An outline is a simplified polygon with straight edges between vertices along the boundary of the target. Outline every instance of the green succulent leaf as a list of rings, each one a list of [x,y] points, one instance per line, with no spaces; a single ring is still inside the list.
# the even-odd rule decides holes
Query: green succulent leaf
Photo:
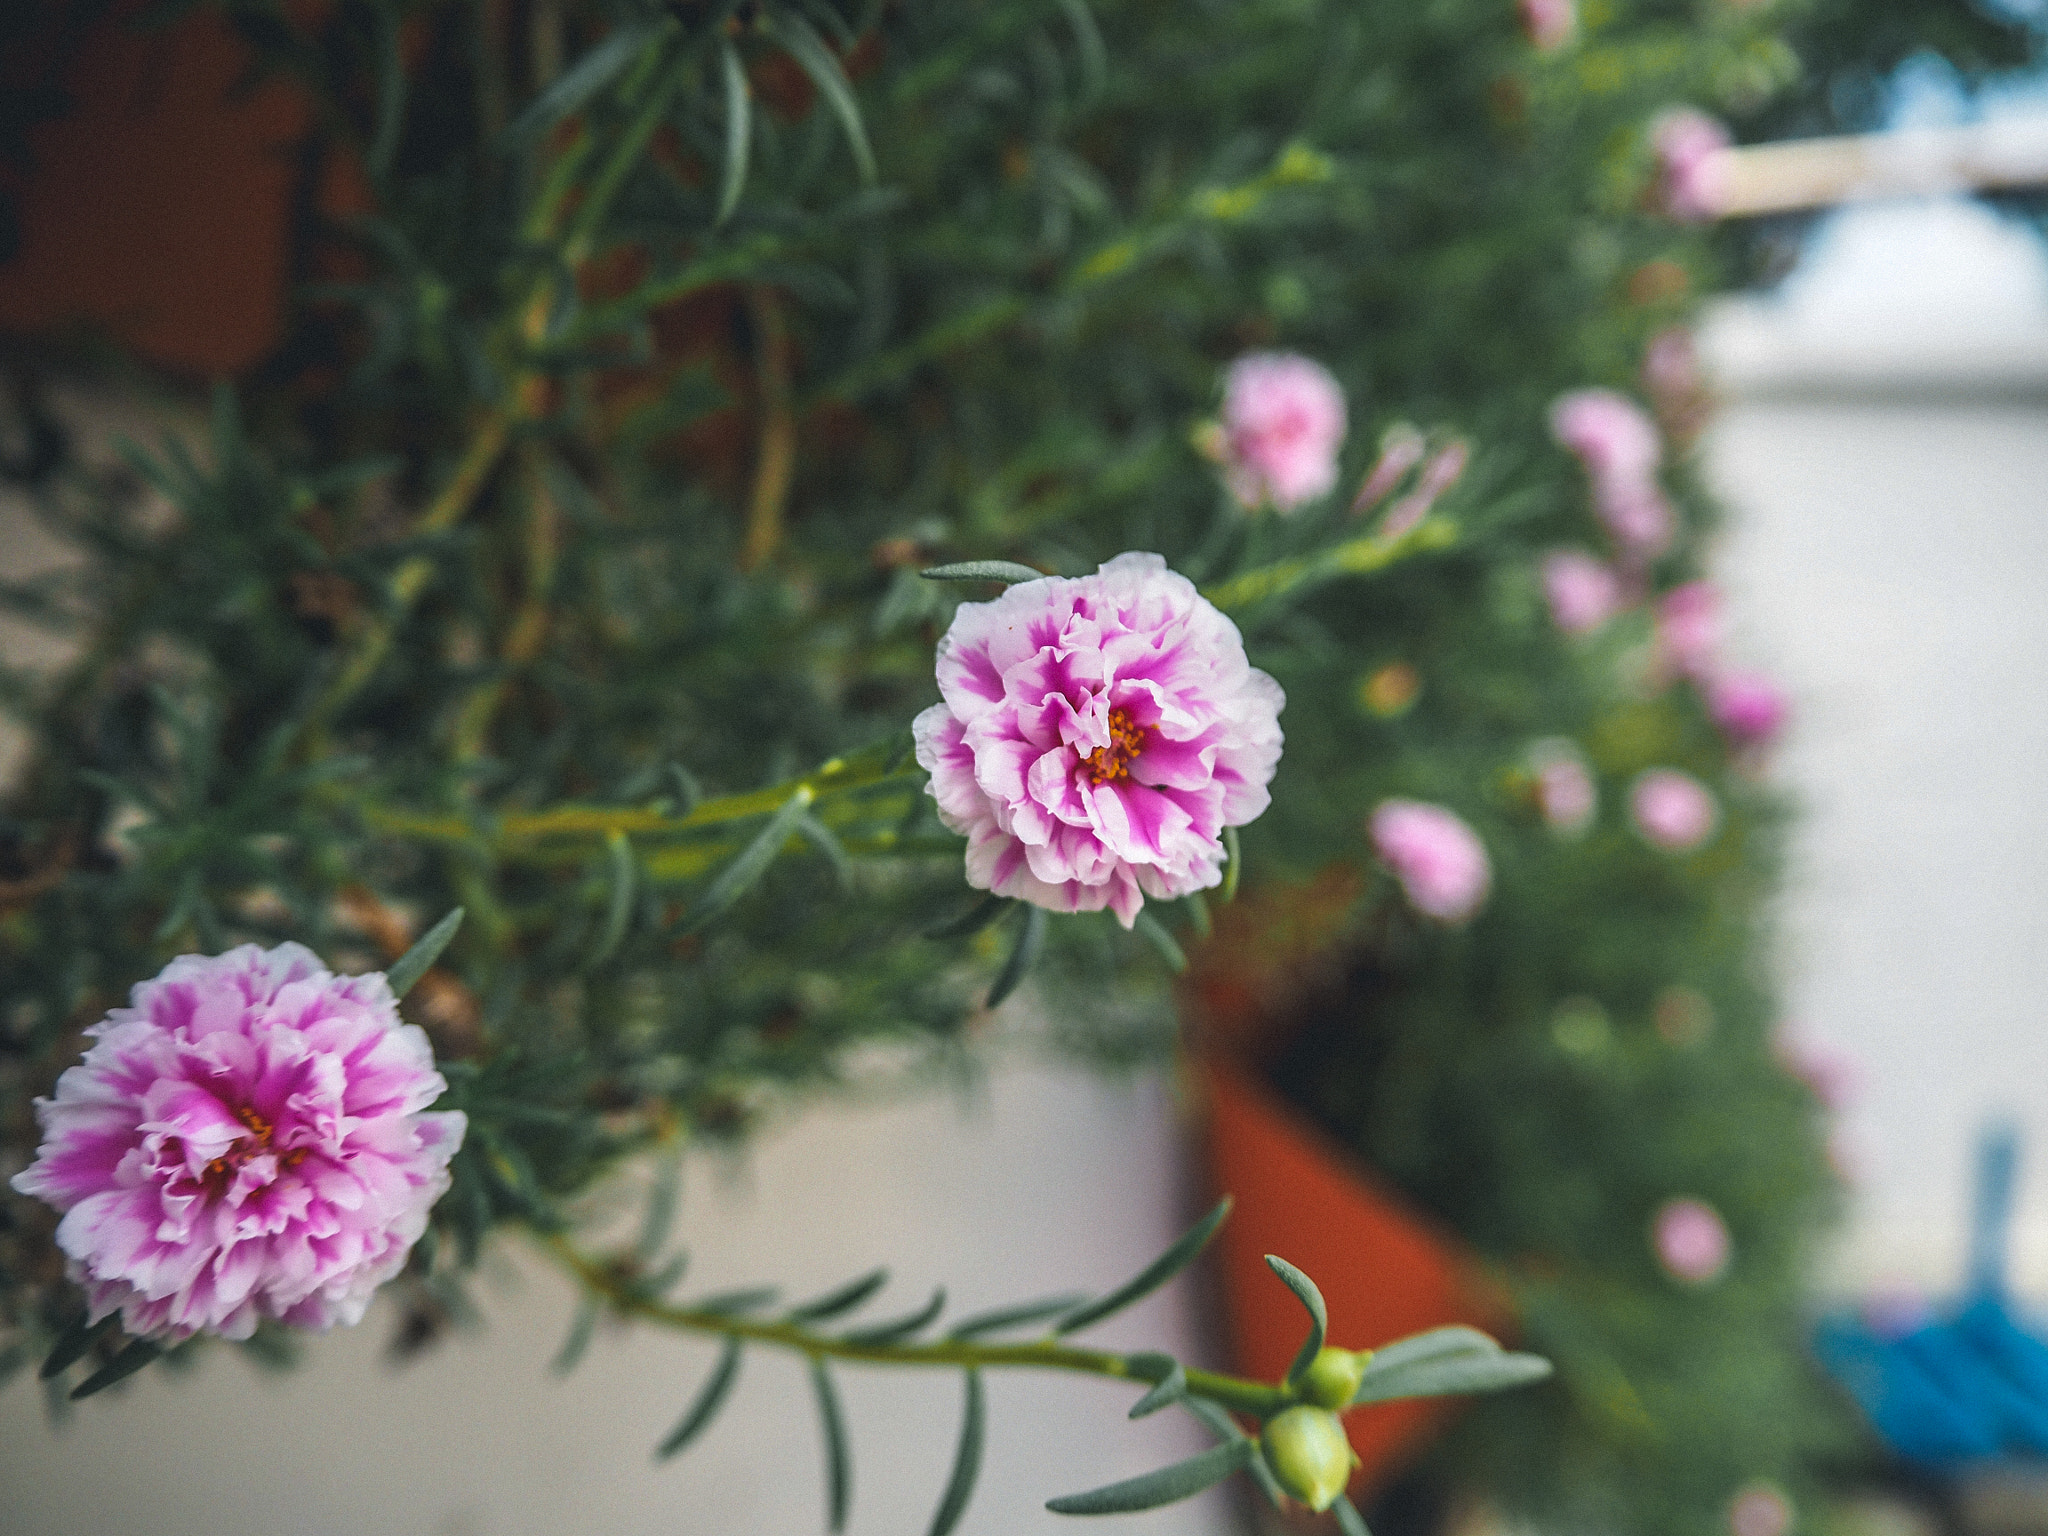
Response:
[[[1044,945],[1049,916],[1044,908],[1026,905],[1017,940],[989,992],[984,1005],[991,1009],[997,1007],[1011,995],[1035,963]]]
[[[70,1400],[77,1401],[92,1396],[141,1370],[162,1356],[163,1347],[151,1340],[137,1339],[125,1346],[111,1361],[89,1376],[70,1393]]]
[[[1011,904],[1010,898],[991,894],[958,916],[923,931],[923,938],[936,941],[967,937],[982,930],[1001,917]]]
[[[972,1315],[954,1326],[948,1336],[957,1340],[967,1340],[1048,1320],[1070,1312],[1086,1299],[1080,1295],[1066,1294],[1017,1304]]]
[[[965,1373],[965,1401],[960,1435],[948,1481],[930,1527],[929,1536],[949,1536],[965,1513],[978,1477],[985,1438],[985,1404],[981,1372],[970,1367]]]
[[[843,1531],[850,1507],[852,1470],[842,1408],[824,1358],[813,1357],[810,1363],[810,1375],[817,1406],[826,1457],[828,1522],[832,1532]]]
[[[890,1272],[885,1268],[878,1268],[843,1284],[810,1301],[791,1308],[786,1315],[791,1322],[813,1322],[827,1320],[856,1309],[887,1284]]]
[[[714,226],[723,225],[737,206],[747,177],[752,135],[751,90],[737,51],[729,39],[721,39],[719,48],[721,72],[726,109],[724,164]]]
[[[579,109],[614,80],[641,52],[667,31],[665,22],[648,22],[618,27],[571,66],[521,112],[507,129],[507,137],[515,141],[532,138]]]
[[[1148,1416],[1184,1398],[1187,1394],[1187,1378],[1185,1368],[1180,1362],[1174,1361],[1168,1374],[1139,1399],[1129,1411],[1127,1417],[1133,1420]]]
[[[728,1336],[723,1342],[719,1357],[707,1379],[689,1408],[656,1450],[657,1460],[666,1460],[678,1454],[708,1427],[722,1407],[736,1380],[741,1359],[742,1343],[737,1337]]]
[[[1319,1290],[1308,1276],[1286,1260],[1270,1254],[1265,1256],[1265,1262],[1296,1296],[1309,1314],[1310,1329],[1286,1376],[1289,1386],[1295,1384],[1323,1347],[1327,1330],[1327,1315],[1325,1302]],[[1332,1396],[1340,1396],[1343,1389],[1340,1385]]]
[[[1184,951],[1178,941],[1149,911],[1141,910],[1137,915],[1133,925],[1135,931],[1153,946],[1173,973],[1180,974],[1186,970],[1188,962]]]
[[[1535,1355],[1508,1352],[1488,1336],[1468,1327],[1454,1326],[1430,1331],[1389,1345],[1375,1353],[1363,1373],[1352,1403],[1361,1404],[1406,1398],[1491,1392],[1533,1383],[1551,1375],[1551,1362]]]
[[[924,1306],[901,1317],[851,1331],[842,1336],[847,1342],[862,1345],[888,1344],[913,1336],[931,1324],[943,1311],[946,1301],[946,1293],[943,1287],[938,1287]]]
[[[763,876],[796,828],[814,797],[807,789],[800,789],[774,813],[758,835],[713,879],[681,926],[681,935],[696,933],[721,916]]]
[[[95,1323],[88,1321],[89,1314],[82,1314],[59,1337],[39,1368],[38,1380],[49,1381],[87,1354],[95,1344],[119,1326],[120,1316],[117,1310]]]
[[[1055,1514],[1092,1515],[1128,1513],[1156,1508],[1192,1497],[1247,1466],[1254,1452],[1250,1441],[1238,1438],[1156,1471],[1086,1492],[1049,1500],[1046,1507]]]
[[[444,916],[387,969],[384,977],[395,998],[403,999],[425,972],[433,966],[454,937],[465,916],[464,908],[456,907]]]
[[[1016,562],[1000,560],[975,560],[928,568],[918,572],[923,579],[937,581],[994,581],[1007,585],[1043,579],[1046,573]]]
[[[1054,1332],[1064,1335],[1076,1332],[1138,1301],[1172,1279],[1198,1256],[1230,1213],[1231,1199],[1227,1196],[1145,1268],[1121,1286],[1102,1297],[1078,1308],[1060,1320]]]
[[[601,1300],[594,1292],[581,1298],[563,1342],[549,1366],[551,1373],[557,1376],[565,1376],[572,1372],[587,1351],[601,1313]]]
[[[1343,1536],[1372,1536],[1368,1526],[1354,1504],[1344,1495],[1339,1495],[1332,1508]]]
[[[775,40],[808,75],[840,123],[862,181],[871,184],[877,180],[877,168],[856,97],[838,60],[808,21],[787,11],[773,13],[763,10],[758,23],[763,33]]]

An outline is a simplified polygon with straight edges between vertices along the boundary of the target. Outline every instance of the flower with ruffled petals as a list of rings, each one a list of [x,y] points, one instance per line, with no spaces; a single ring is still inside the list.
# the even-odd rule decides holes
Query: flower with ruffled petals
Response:
[[[1688,1197],[1669,1200],[1657,1210],[1652,1224],[1653,1246],[1660,1263],[1675,1278],[1689,1284],[1706,1284],[1721,1276],[1731,1256],[1732,1244],[1726,1225],[1718,1212],[1704,1201]]]
[[[1631,789],[1630,811],[1638,830],[1647,841],[1669,852],[1686,852],[1709,839],[1719,824],[1719,806],[1711,791],[1690,775],[1675,769],[1654,769],[1640,775]]]
[[[1154,554],[1126,553],[1079,579],[1054,577],[1014,585],[992,602],[962,604],[938,648],[937,673],[942,699],[914,721],[917,754],[945,825],[966,836],[969,884],[1061,912],[1109,909],[1129,928],[1147,896],[1170,900],[1219,883],[1224,860],[1221,832],[1260,816],[1281,751],[1283,691],[1271,677],[1249,665],[1236,626]]]
[[[1788,719],[1790,708],[1781,690],[1769,679],[1758,673],[1732,672],[1715,677],[1707,686],[1707,700],[1710,714],[1727,739],[1737,747],[1763,747],[1775,739]]]
[[[1369,830],[1378,856],[1394,872],[1410,902],[1425,915],[1445,923],[1460,924],[1475,914],[1490,891],[1491,871],[1485,847],[1468,825],[1451,811],[1438,805],[1397,798],[1383,801],[1370,816]]]
[[[1592,633],[1606,624],[1622,607],[1621,581],[1610,566],[1581,551],[1561,548],[1546,555],[1542,563],[1542,583],[1553,621],[1562,632],[1574,636]]]
[[[288,942],[268,951],[248,944],[219,956],[180,956],[89,1031],[97,1042],[36,1107],[44,1135],[37,1159],[12,1185],[63,1212],[56,1238],[97,1319],[118,1310],[130,1335],[174,1340],[202,1331],[246,1339],[262,1317],[313,1329],[359,1321],[375,1289],[399,1270],[449,1179],[447,1167],[467,1128],[462,1112],[425,1113],[446,1088],[422,1030],[401,1023],[383,975],[331,975],[308,949]]]
[[[1284,513],[1327,494],[1337,482],[1339,452],[1347,432],[1345,399],[1340,385],[1322,365],[1297,353],[1251,353],[1235,361],[1227,373],[1222,411],[1223,447],[1227,481],[1234,496],[1248,510],[1268,505]]]
[[[1719,216],[1727,175],[1727,153],[1733,141],[1725,125],[1697,109],[1682,107],[1666,111],[1651,125],[1650,134],[1658,172],[1656,197],[1660,209],[1671,217],[1686,222],[1701,222]]]

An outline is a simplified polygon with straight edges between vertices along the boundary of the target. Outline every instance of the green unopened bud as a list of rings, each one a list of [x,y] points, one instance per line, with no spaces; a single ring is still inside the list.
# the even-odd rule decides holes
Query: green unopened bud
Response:
[[[1300,1395],[1308,1403],[1321,1408],[1339,1410],[1349,1405],[1359,1385],[1372,1351],[1352,1351],[1324,1346],[1302,1374],[1299,1384]]]
[[[1334,1413],[1319,1407],[1300,1405],[1283,1411],[1267,1422],[1260,1440],[1269,1466],[1282,1490],[1317,1513],[1325,1512],[1344,1490],[1357,1463],[1340,1420]]]

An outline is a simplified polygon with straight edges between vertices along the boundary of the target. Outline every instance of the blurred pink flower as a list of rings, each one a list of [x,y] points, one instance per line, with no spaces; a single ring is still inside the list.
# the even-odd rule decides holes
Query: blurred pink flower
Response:
[[[1661,413],[1668,414],[1691,405],[1705,388],[1695,343],[1690,329],[1675,325],[1660,332],[1646,346],[1642,366],[1643,384]]]
[[[1662,211],[1680,221],[1701,222],[1718,216],[1727,175],[1725,154],[1733,142],[1724,124],[1690,106],[1669,109],[1651,124],[1650,135],[1658,166],[1657,202]]]
[[[1390,427],[1382,436],[1379,455],[1366,477],[1352,503],[1351,516],[1359,516],[1390,494],[1413,466],[1422,460],[1426,451],[1426,438],[1409,423],[1402,422]]]
[[[1395,874],[1411,903],[1425,915],[1446,923],[1462,923],[1476,913],[1490,891],[1491,869],[1483,844],[1462,819],[1441,806],[1404,799],[1383,800],[1371,815],[1369,826],[1376,853]]]
[[[1846,1053],[1813,1043],[1793,1028],[1781,1028],[1773,1037],[1773,1052],[1788,1073],[1805,1084],[1822,1106],[1832,1111],[1841,1111],[1853,1100],[1860,1075],[1856,1062]]]
[[[1671,852],[1686,852],[1710,838],[1719,823],[1719,807],[1712,793],[1693,776],[1674,769],[1653,769],[1640,775],[1631,789],[1630,812],[1641,835],[1655,846]]]
[[[1345,399],[1339,384],[1321,364],[1295,353],[1251,353],[1233,362],[1226,377],[1222,414],[1226,476],[1233,494],[1248,510],[1268,505],[1284,513],[1328,493],[1337,482],[1337,456],[1347,432]]]
[[[449,1179],[447,1165],[466,1133],[464,1114],[424,1112],[446,1089],[422,1030],[402,1023],[383,975],[335,976],[308,949],[288,942],[268,951],[247,944],[219,956],[180,956],[89,1031],[98,1041],[36,1108],[45,1137],[36,1160],[12,1185],[64,1212],[56,1237],[97,1319],[119,1309],[128,1334],[176,1339],[203,1331],[247,1339],[261,1317],[315,1329],[359,1321],[374,1290],[399,1270]]]
[[[1418,476],[1416,488],[1390,507],[1378,530],[1379,536],[1390,540],[1402,536],[1419,524],[1432,508],[1436,500],[1460,478],[1469,460],[1469,446],[1462,441],[1454,441],[1431,457]]]
[[[1715,676],[1722,633],[1719,591],[1712,583],[1698,579],[1671,589],[1658,600],[1656,611],[1656,638],[1660,663],[1669,672],[1704,683]]]
[[[1590,479],[1595,511],[1629,556],[1639,558],[1653,557],[1669,546],[1675,525],[1674,514],[1656,479],[1663,448],[1655,423],[1638,405],[1612,390],[1594,388],[1573,391],[1559,397],[1550,408],[1550,425],[1554,439],[1580,459]]]
[[[1541,52],[1555,51],[1569,41],[1576,30],[1577,18],[1576,0],[1518,0],[1521,17],[1526,32],[1533,46]]]
[[[1744,1486],[1731,1501],[1728,1512],[1729,1536],[1787,1536],[1793,1525],[1794,1511],[1787,1495],[1773,1483],[1759,1479]]]
[[[1723,1219],[1711,1205],[1690,1197],[1669,1200],[1656,1211],[1652,1226],[1653,1246],[1660,1263],[1674,1278],[1689,1284],[1706,1284],[1720,1277],[1731,1257],[1731,1240]]]
[[[1735,672],[1716,676],[1706,687],[1710,715],[1729,741],[1737,747],[1757,747],[1769,744],[1780,733],[1789,715],[1789,706],[1782,692],[1768,678],[1756,673]]]
[[[1582,756],[1571,742],[1560,737],[1537,743],[1531,755],[1536,781],[1536,800],[1548,826],[1561,834],[1573,837],[1585,831],[1597,811],[1598,788]]]
[[[1281,751],[1283,692],[1270,676],[1249,666],[1237,628],[1156,554],[1125,553],[1089,576],[1020,582],[991,602],[961,604],[938,648],[936,667],[942,699],[914,721],[917,754],[944,825],[968,837],[967,878],[972,886],[1062,912],[1111,908],[1128,929],[1148,896],[1167,900],[1219,883],[1224,856],[1220,833],[1261,815]]]
[[[1562,549],[1547,553],[1542,562],[1542,581],[1553,621],[1559,629],[1570,635],[1586,635],[1604,626],[1622,607],[1621,582],[1613,568],[1578,550]]]

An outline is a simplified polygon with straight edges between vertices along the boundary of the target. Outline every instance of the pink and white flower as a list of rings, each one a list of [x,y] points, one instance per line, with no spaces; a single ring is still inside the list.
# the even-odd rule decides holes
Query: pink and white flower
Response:
[[[1519,9],[1524,28],[1533,46],[1540,52],[1552,52],[1571,40],[1577,28],[1577,0],[1519,0]]]
[[[1653,1248],[1661,1264],[1675,1278],[1687,1284],[1702,1285],[1712,1282],[1724,1272],[1732,1254],[1732,1244],[1725,1222],[1713,1206],[1695,1198],[1683,1197],[1668,1201],[1657,1210],[1652,1223]]]
[[[1087,576],[1021,582],[991,602],[962,604],[937,650],[937,675],[943,700],[914,721],[917,754],[944,825],[968,837],[967,876],[973,886],[1063,912],[1109,909],[1129,928],[1146,898],[1172,899],[1220,883],[1224,858],[1221,830],[1250,822],[1265,810],[1283,739],[1278,720],[1285,696],[1273,678],[1249,665],[1237,627],[1155,554],[1126,553]]]
[[[246,1339],[262,1317],[314,1329],[359,1321],[375,1289],[398,1271],[449,1181],[447,1166],[467,1130],[462,1112],[425,1112],[446,1089],[423,1031],[402,1023],[383,975],[335,976],[305,947],[288,942],[268,951],[247,944],[219,956],[180,956],[88,1032],[97,1042],[36,1107],[44,1135],[37,1159],[12,1185],[64,1213],[56,1235],[96,1320],[118,1309],[131,1336],[176,1339],[203,1331]]]
[[[1639,776],[1631,789],[1630,811],[1638,831],[1648,842],[1668,852],[1687,852],[1710,838],[1719,824],[1719,804],[1709,789],[1692,776],[1675,769],[1652,769]]]
[[[1491,890],[1491,866],[1483,843],[1463,820],[1442,806],[1394,797],[1381,803],[1373,812],[1368,826],[1377,854],[1396,876],[1410,902],[1425,915],[1449,924],[1463,923],[1476,913]]]
[[[1226,377],[1222,417],[1226,477],[1232,493],[1247,510],[1268,506],[1285,513],[1328,493],[1337,482],[1339,452],[1347,432],[1345,395],[1335,379],[1321,364],[1299,354],[1264,352],[1244,355],[1232,364]]]
[[[1656,199],[1661,210],[1674,219],[1686,222],[1704,222],[1720,215],[1728,176],[1728,154],[1733,140],[1724,124],[1695,108],[1679,107],[1666,111],[1651,125],[1650,134],[1658,172]]]
[[[1705,688],[1710,715],[1730,743],[1739,748],[1765,747],[1779,735],[1789,717],[1790,707],[1782,691],[1769,678],[1754,672],[1730,672],[1715,677]]]
[[[1566,634],[1577,636],[1596,632],[1620,611],[1623,605],[1621,579],[1610,566],[1579,550],[1562,549],[1549,552],[1542,561],[1541,578],[1554,624]]]

